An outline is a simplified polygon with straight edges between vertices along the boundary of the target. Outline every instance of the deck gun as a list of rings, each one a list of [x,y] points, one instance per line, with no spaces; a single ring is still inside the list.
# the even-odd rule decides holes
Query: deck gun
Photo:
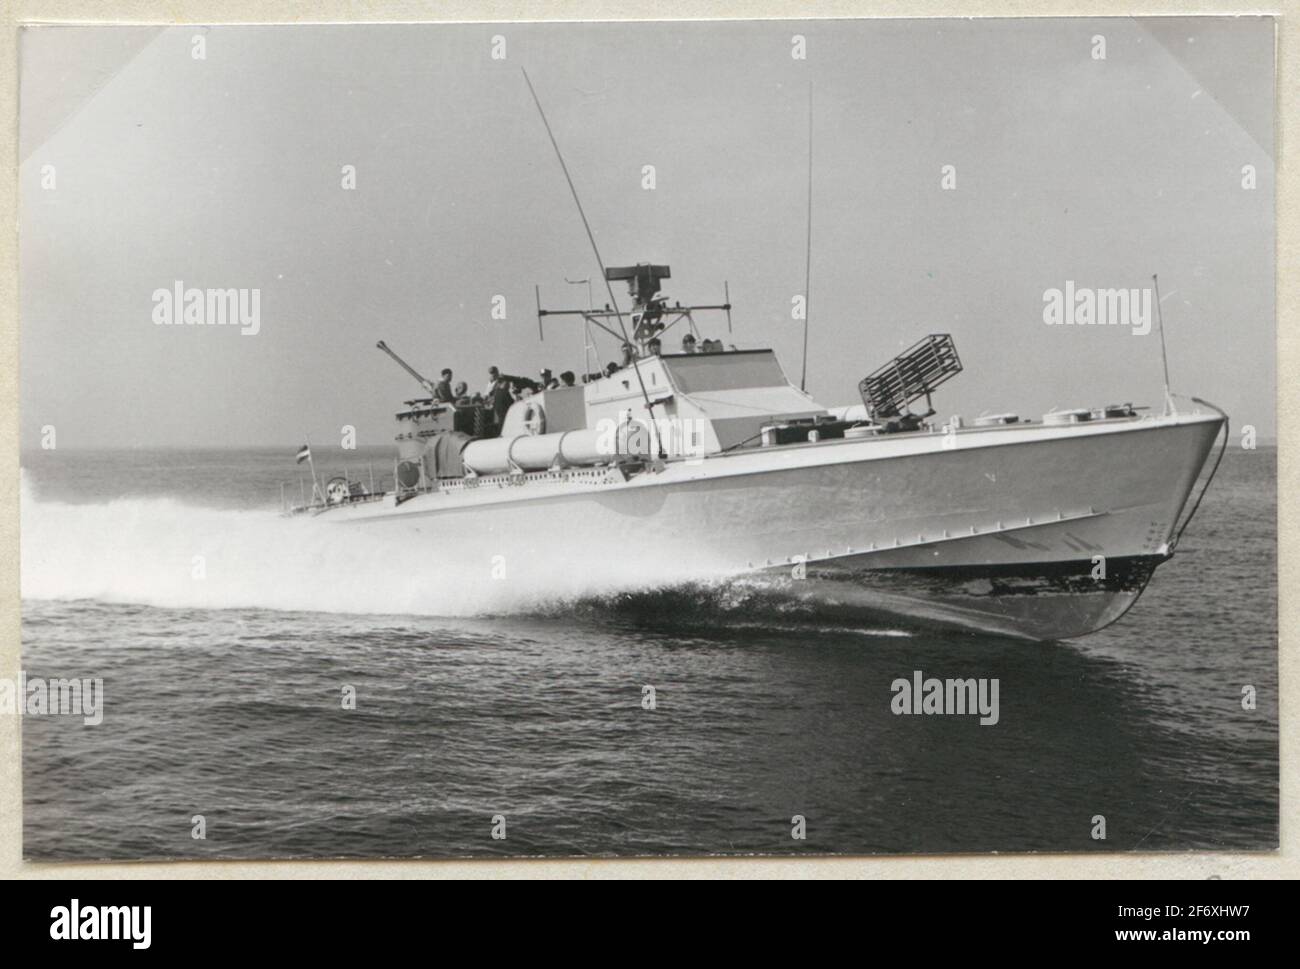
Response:
[[[377,348],[383,351],[420,383],[423,388],[432,396],[436,393],[435,385],[424,377],[408,364],[381,340],[376,344]]]

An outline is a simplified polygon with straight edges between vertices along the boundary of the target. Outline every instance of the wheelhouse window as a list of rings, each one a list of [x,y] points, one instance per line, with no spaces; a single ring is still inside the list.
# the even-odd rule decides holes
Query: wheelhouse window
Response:
[[[764,387],[785,387],[788,383],[772,350],[706,354],[674,355],[661,358],[680,392],[685,394]]]

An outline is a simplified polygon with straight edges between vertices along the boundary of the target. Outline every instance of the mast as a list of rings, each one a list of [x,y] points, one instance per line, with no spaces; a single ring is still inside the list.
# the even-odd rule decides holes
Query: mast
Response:
[[[809,327],[811,256],[812,228],[812,192],[813,182],[812,173],[813,89],[810,81],[808,96],[808,139],[806,237],[803,340],[800,391],[806,390],[806,381]]]
[[[563,156],[526,69],[520,68],[561,166],[603,278],[624,344],[631,345],[621,312],[591,228]],[[634,353],[631,362],[641,392],[653,425],[653,410],[654,404],[649,397]],[[661,441],[658,447],[661,458],[664,454]]]
[[[595,347],[592,341],[590,319],[584,316],[583,335],[584,365],[584,373],[591,372],[594,358],[598,366],[598,358],[595,353]],[[588,296],[588,313],[594,312],[594,300],[592,294],[590,277],[575,280],[565,277],[565,283],[572,285],[586,285]],[[540,312],[540,300],[538,306]]]
[[[1169,373],[1162,311],[1158,283],[1158,274],[1152,274],[1162,356],[1165,401],[1166,413],[1173,413],[1175,409],[1170,389]]]

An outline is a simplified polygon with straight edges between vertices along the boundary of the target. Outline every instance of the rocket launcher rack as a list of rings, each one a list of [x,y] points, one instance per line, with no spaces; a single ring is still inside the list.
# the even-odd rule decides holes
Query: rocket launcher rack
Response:
[[[891,417],[901,415],[910,404],[922,397],[928,400],[933,390],[963,370],[953,339],[949,334],[930,334],[894,359],[860,381],[859,390],[864,404],[872,417]]]

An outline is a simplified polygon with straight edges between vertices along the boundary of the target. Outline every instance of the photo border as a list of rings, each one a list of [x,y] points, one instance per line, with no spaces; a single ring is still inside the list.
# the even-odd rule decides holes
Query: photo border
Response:
[[[0,677],[17,678],[21,662],[19,502],[18,79],[20,33],[23,24],[288,24],[343,23],[697,20],[996,17],[1270,15],[1277,17],[1276,136],[1276,274],[1279,592],[1300,586],[1296,557],[1300,470],[1292,457],[1300,395],[1281,393],[1300,382],[1300,336],[1295,319],[1300,297],[1300,193],[1294,164],[1281,164],[1283,145],[1296,145],[1300,127],[1300,70],[1300,0],[1286,0],[1269,9],[1233,0],[1125,3],[1108,0],[971,0],[965,3],[892,0],[832,0],[811,5],[785,0],[667,0],[657,3],[604,0],[552,0],[548,2],[360,0],[121,0],[8,0],[0,5],[0,110],[12,160],[0,173],[0,351],[0,452],[9,471],[0,477]],[[837,857],[492,860],[224,861],[41,863],[22,861],[21,716],[0,716],[0,877],[5,878],[662,878],[1203,878],[1298,877],[1297,752],[1287,736],[1293,720],[1280,720],[1280,849],[1266,852],[1091,853]],[[1281,593],[1278,612],[1279,717],[1297,708],[1300,675],[1291,656],[1300,627],[1295,598]]]

